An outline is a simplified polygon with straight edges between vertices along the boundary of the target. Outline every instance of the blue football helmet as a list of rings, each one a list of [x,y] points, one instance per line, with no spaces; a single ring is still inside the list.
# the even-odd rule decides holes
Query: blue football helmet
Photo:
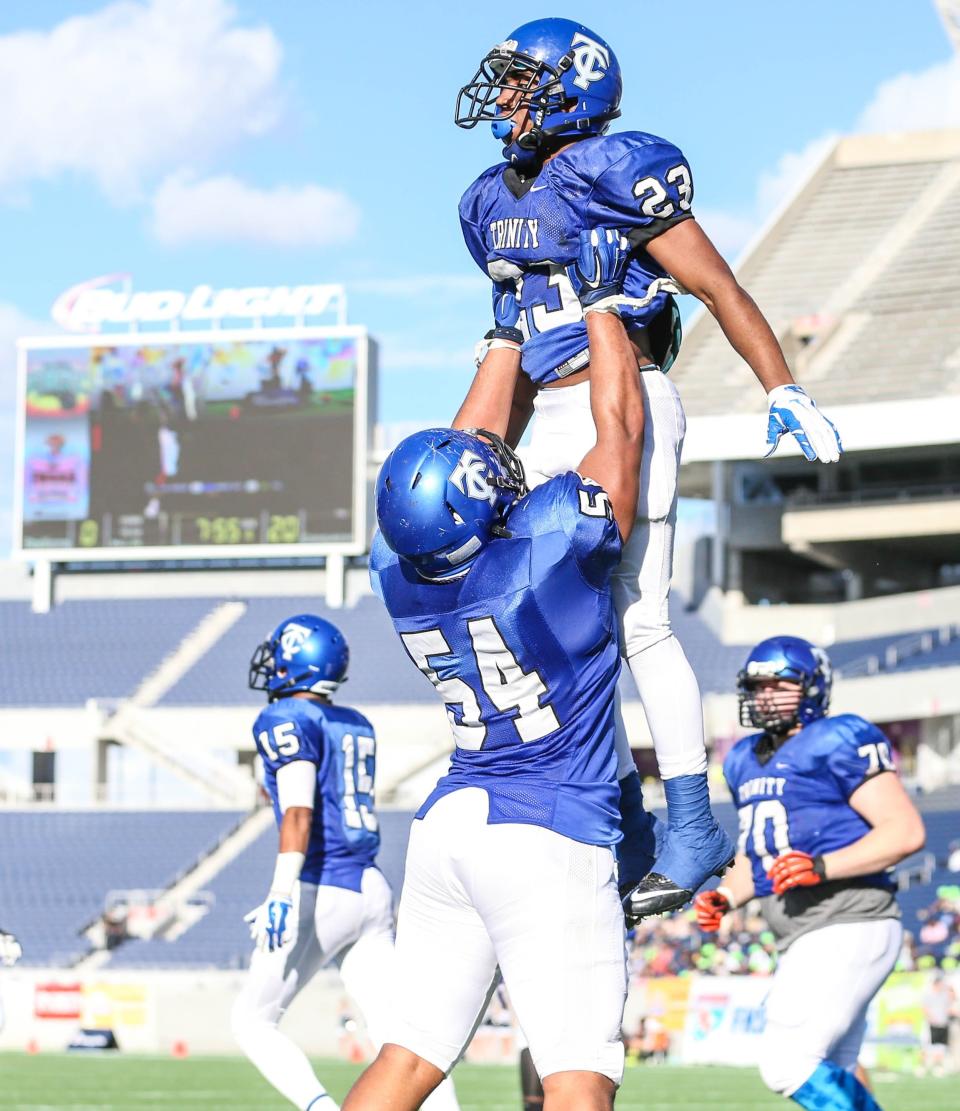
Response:
[[[484,546],[496,536],[509,535],[504,523],[516,500],[527,492],[522,466],[512,449],[499,437],[483,430],[458,431],[442,427],[417,432],[403,440],[389,455],[380,472],[376,490],[377,519],[383,537],[389,547],[412,566],[423,579],[442,580],[464,574]]]
[[[612,120],[618,117],[622,89],[621,70],[614,52],[602,38],[581,24],[566,19],[548,18],[525,23],[487,53],[470,83],[459,90],[454,123],[467,129],[484,120],[490,121],[494,136],[504,143],[503,156],[520,169],[539,163],[553,140],[582,138],[604,134]],[[511,117],[522,108],[529,109],[533,128],[512,141]],[[510,108],[510,116],[505,116],[496,101],[504,90],[518,93]]]
[[[302,691],[330,696],[345,681],[349,662],[349,649],[343,634],[330,622],[312,614],[299,614],[282,621],[256,649],[250,661],[248,685],[253,690],[267,690],[270,701]]]
[[[760,642],[750,653],[742,670],[738,673],[737,682],[741,725],[777,734],[786,732],[797,724],[805,725],[825,716],[828,712],[832,683],[832,666],[825,651],[800,638],[787,636],[776,636]],[[763,680],[780,679],[799,684],[804,689],[799,704],[788,709],[777,706],[775,698],[758,699],[758,690]]]

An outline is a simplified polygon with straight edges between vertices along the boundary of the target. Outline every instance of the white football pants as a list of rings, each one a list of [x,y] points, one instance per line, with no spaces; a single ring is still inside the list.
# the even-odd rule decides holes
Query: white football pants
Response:
[[[269,1083],[296,1106],[303,1109],[324,1090],[304,1052],[277,1028],[290,1003],[321,967],[336,962],[346,990],[360,1009],[375,1048],[381,1047],[389,1017],[395,971],[394,926],[391,889],[381,872],[373,867],[364,870],[360,892],[303,882],[299,884],[298,931],[294,944],[272,952],[255,951],[244,986],[232,1010],[232,1030],[240,1047]],[[433,1111],[457,1111],[458,1105],[452,1083],[446,1079],[423,1106]]]
[[[768,1088],[789,1096],[804,1084],[822,1061],[828,1060],[846,1070],[854,1070],[864,1036],[868,1005],[894,967],[900,951],[903,933],[901,921],[892,919],[840,923],[821,927],[797,938],[780,958],[765,1005],[766,1017],[761,1056],[760,1074]]]
[[[621,627],[621,650],[633,674],[651,733],[662,778],[705,773],[707,765],[700,689],[691,667],[671,628],[668,607],[672,571],[679,465],[686,424],[680,396],[668,376],[652,368],[642,373],[646,421],[637,520],[613,580],[613,595]],[[540,390],[535,397],[530,446],[520,452],[531,489],[556,475],[576,469],[597,440],[590,405],[590,382],[586,381],[572,386]],[[618,753],[625,743],[618,728]]]
[[[600,1073],[620,1084],[624,1059],[620,1030],[627,989],[623,921],[611,848],[586,845],[534,824],[487,824],[488,802],[485,790],[465,787],[442,798],[412,826],[397,931],[398,1006],[387,1040],[403,1046],[445,1072],[460,1058],[483,1014],[501,973],[540,1077],[573,1069]]]

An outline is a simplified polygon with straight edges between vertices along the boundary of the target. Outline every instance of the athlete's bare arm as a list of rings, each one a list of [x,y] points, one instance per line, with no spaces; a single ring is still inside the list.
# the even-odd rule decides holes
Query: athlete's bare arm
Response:
[[[597,432],[597,443],[585,456],[578,469],[581,474],[598,482],[609,496],[622,539],[625,543],[635,522],[639,492],[639,478],[643,447],[644,418],[643,389],[634,351],[621,320],[615,313],[588,311],[585,318],[591,354],[591,409]]]
[[[522,434],[526,421],[520,429],[515,442],[509,434],[514,419],[513,414],[515,399],[524,379],[520,372],[521,358],[520,351],[509,348],[494,348],[488,352],[475,375],[467,395],[451,424],[454,429],[482,428],[501,436],[514,447]]]
[[[751,368],[765,391],[794,382],[776,337],[757,305],[739,283],[730,268],[697,222],[691,219],[675,225],[646,244],[647,253],[705,305],[717,321],[729,342]]]
[[[284,811],[279,833],[279,853],[295,852],[306,854],[309,842],[313,817],[313,809],[300,806],[290,806]]]
[[[892,866],[923,847],[925,840],[925,830],[922,818],[896,775],[884,773],[868,779],[850,796],[849,803],[873,828],[863,837],[846,847],[823,854],[826,880],[832,880],[874,874]]]

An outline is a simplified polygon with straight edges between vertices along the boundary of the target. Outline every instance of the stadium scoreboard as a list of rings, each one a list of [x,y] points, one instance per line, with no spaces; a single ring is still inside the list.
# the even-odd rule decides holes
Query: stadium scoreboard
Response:
[[[368,546],[366,454],[371,430],[375,345],[362,327],[258,328],[228,331],[107,334],[22,340],[19,345],[19,414],[14,541],[19,556],[60,561],[94,561],[361,554]]]

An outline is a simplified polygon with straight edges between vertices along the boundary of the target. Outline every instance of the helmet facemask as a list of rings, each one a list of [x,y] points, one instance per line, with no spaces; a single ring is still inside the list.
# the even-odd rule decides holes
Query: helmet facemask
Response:
[[[805,692],[802,683],[786,676],[781,676],[776,679],[755,677],[741,671],[738,677],[738,696],[740,725],[759,729],[775,737],[783,737],[800,722],[800,709]],[[787,686],[778,686],[784,682]]]
[[[562,72],[545,62],[511,48],[510,42],[495,47],[485,56],[471,81],[459,91],[455,113],[455,124],[469,130],[482,121],[501,122],[509,120],[520,110],[527,109],[531,114],[534,124],[548,112],[562,110],[568,101],[560,79]],[[503,93],[510,93],[509,116],[497,102]]]

